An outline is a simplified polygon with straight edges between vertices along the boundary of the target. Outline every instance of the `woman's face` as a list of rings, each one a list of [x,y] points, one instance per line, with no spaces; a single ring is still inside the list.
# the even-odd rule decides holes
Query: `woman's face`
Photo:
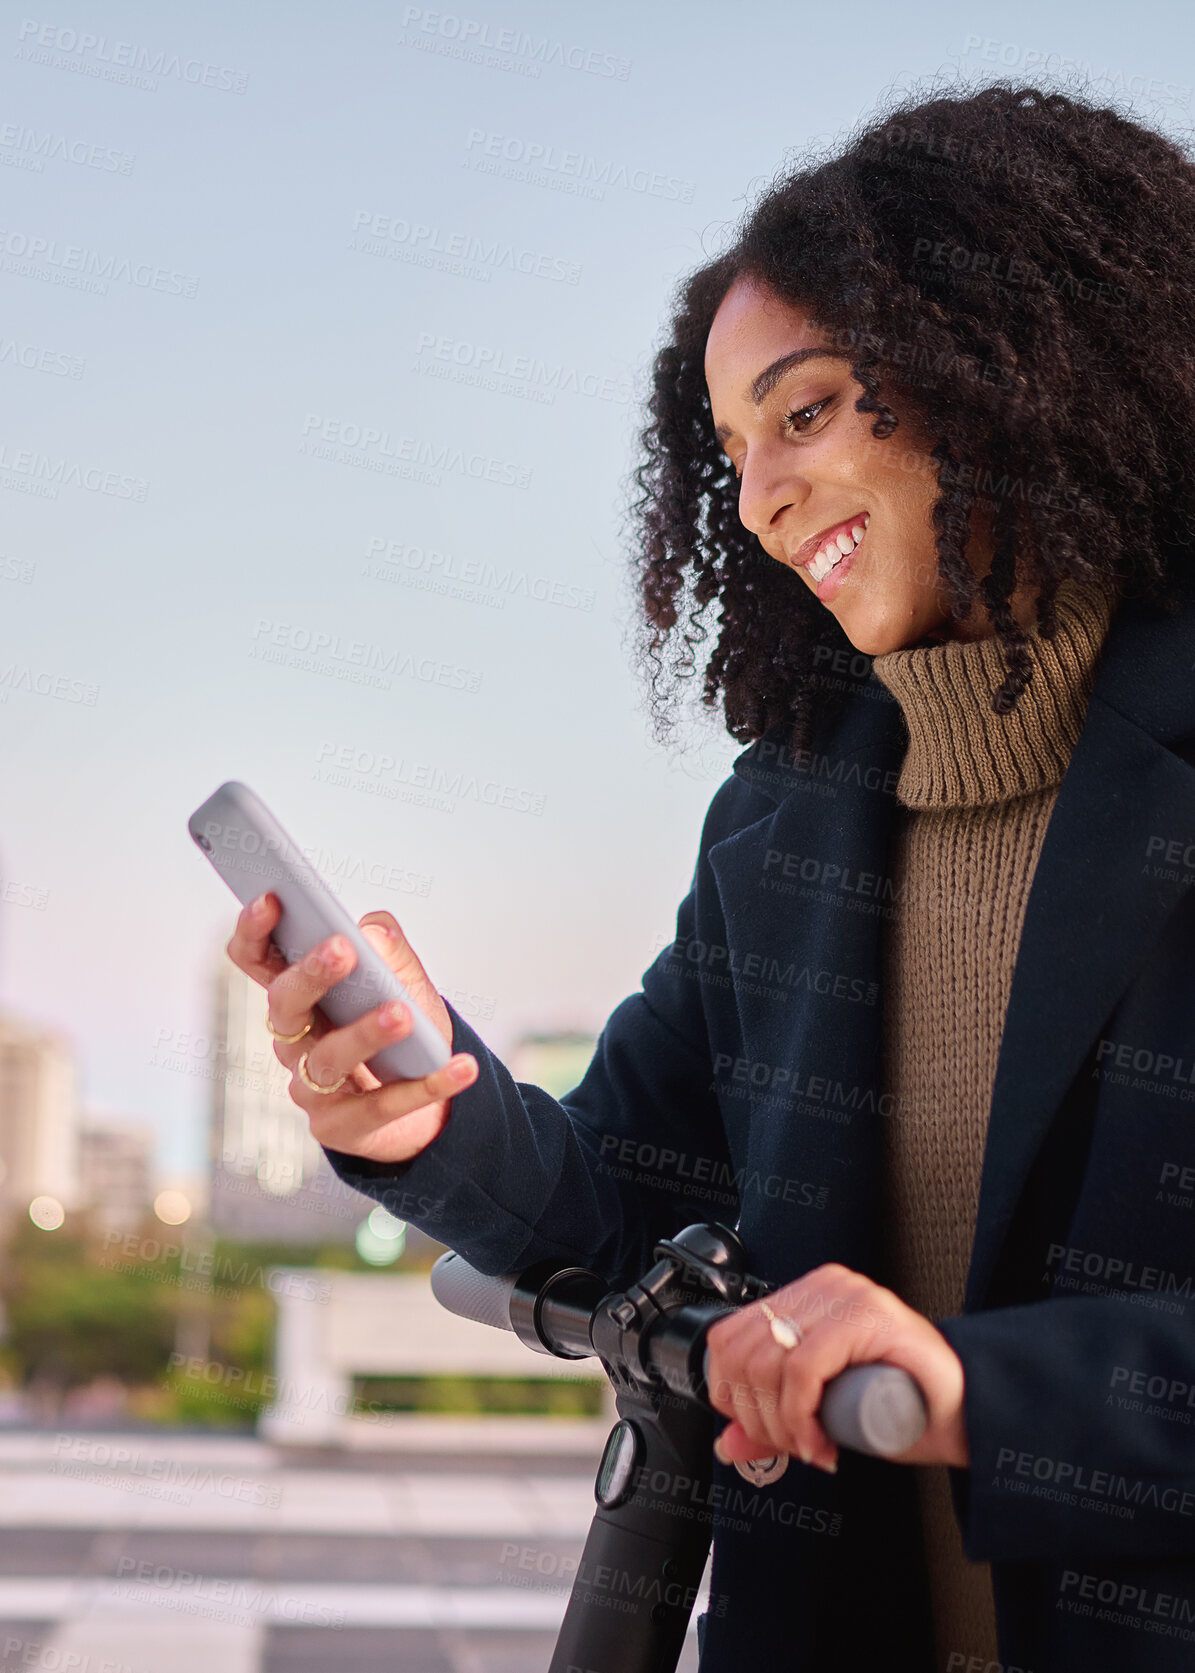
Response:
[[[804,310],[745,277],[730,288],[717,311],[706,342],[705,371],[716,432],[740,479],[739,516],[770,556],[793,568],[858,649],[872,656],[907,647],[925,638],[979,637],[992,630],[972,617],[966,625],[952,622],[939,578],[931,511],[939,490],[930,439],[905,407],[884,393],[901,422],[890,440],[877,440],[870,431],[876,415],[854,410],[863,391],[850,372],[850,354],[829,351]],[[966,556],[982,575],[990,564],[990,549],[977,529]]]

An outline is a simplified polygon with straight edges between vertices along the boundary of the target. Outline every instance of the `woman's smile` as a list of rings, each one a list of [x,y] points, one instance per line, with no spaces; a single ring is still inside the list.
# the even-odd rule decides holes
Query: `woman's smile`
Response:
[[[854,553],[862,542],[870,521],[870,512],[859,512],[813,537],[799,548],[792,563],[806,574],[822,602],[836,593],[843,577],[851,568]]]

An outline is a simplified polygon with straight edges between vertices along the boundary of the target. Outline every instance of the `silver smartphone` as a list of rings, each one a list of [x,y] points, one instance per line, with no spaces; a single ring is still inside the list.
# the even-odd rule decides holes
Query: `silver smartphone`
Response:
[[[357,953],[356,966],[320,999],[318,1008],[333,1025],[342,1026],[391,999],[405,1003],[413,1019],[413,1031],[366,1060],[367,1066],[381,1082],[420,1078],[445,1065],[453,1054],[440,1032],[419,1007],[303,854],[259,798],[245,784],[232,780],[220,786],[188,819],[190,835],[243,906],[266,891],[278,897],[283,911],[270,937],[290,965],[334,933],[345,936]]]

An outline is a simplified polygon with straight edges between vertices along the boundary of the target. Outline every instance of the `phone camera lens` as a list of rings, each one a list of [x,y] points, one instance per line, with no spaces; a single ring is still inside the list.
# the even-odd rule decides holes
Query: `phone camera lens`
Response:
[[[200,834],[196,836],[196,840],[199,846],[208,853],[212,852],[212,845],[205,835]]]

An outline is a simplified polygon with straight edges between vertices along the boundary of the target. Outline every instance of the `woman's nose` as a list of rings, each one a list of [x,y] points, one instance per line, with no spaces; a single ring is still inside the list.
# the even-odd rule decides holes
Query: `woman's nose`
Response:
[[[749,459],[744,464],[739,486],[738,514],[743,525],[764,543],[775,543],[779,537],[779,525],[786,510],[804,503],[809,491],[809,485],[793,474],[790,461],[779,464],[761,457],[756,463]]]

